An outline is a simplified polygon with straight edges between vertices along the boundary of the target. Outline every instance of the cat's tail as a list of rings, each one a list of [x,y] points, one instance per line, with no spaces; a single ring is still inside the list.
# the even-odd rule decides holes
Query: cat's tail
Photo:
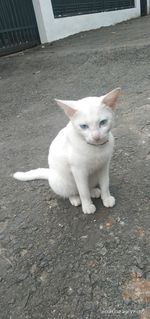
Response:
[[[25,172],[17,172],[13,174],[13,177],[18,180],[23,181],[29,181],[39,179],[44,179],[48,180],[48,176],[49,176],[50,169],[46,168],[40,168],[32,170]]]

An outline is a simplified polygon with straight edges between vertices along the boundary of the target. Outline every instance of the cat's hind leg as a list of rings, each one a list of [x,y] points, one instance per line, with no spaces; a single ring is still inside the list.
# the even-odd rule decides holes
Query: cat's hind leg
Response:
[[[79,196],[77,195],[75,196],[73,196],[69,197],[70,202],[73,206],[77,206],[76,207],[81,205],[81,201]]]
[[[75,196],[78,192],[76,185],[73,178],[70,176],[65,177],[60,174],[60,173],[55,170],[50,168],[49,179],[48,178],[49,184],[50,186],[55,193],[64,198],[71,198]]]
[[[99,188],[92,188],[90,192],[91,194],[91,198],[100,198],[101,194],[101,192]]]

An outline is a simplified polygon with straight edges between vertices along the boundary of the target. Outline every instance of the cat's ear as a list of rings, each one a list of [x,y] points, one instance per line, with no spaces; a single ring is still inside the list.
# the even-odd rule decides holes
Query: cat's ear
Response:
[[[55,99],[56,103],[61,107],[69,118],[72,118],[73,116],[77,111],[77,109],[75,109],[73,105],[73,101],[67,101]]]
[[[119,97],[121,92],[121,88],[117,88],[111,91],[107,94],[105,95],[102,101],[103,103],[113,109],[114,109],[118,98]]]

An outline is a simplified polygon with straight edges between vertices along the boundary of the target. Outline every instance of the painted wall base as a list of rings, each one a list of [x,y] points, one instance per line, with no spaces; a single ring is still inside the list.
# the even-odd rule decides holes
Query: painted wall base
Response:
[[[70,17],[60,18],[54,18],[53,12],[52,5],[50,0],[32,0],[33,2],[41,41],[41,43],[45,43],[52,42],[59,39],[84,31],[95,29],[105,26],[109,26],[129,19],[138,17],[141,14],[140,9],[140,0],[135,0],[135,8],[123,10],[118,10],[114,11],[97,13]]]

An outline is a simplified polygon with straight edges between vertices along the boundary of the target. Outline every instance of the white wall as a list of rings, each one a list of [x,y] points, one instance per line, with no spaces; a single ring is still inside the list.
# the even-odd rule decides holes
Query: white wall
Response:
[[[38,26],[41,40],[42,43],[51,42],[68,36],[79,32],[98,28],[111,25],[133,18],[140,16],[140,0],[135,0],[135,8],[129,9],[112,11],[108,12],[104,12],[78,16],[59,18],[54,18],[51,0],[32,0],[34,7]]]
[[[147,9],[149,15],[150,13],[150,0],[147,0]]]

